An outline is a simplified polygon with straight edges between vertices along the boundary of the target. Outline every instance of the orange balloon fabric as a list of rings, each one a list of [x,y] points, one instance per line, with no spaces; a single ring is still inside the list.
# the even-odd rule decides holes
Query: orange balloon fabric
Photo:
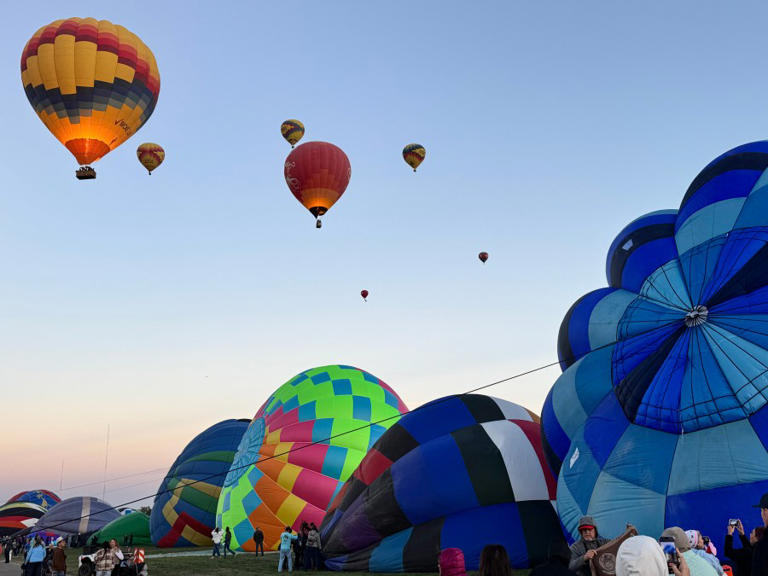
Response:
[[[335,145],[325,142],[308,142],[297,147],[290,153],[285,162],[284,175],[289,188],[293,194],[316,218],[323,215],[342,195],[346,189],[351,176],[351,165],[345,153]]]
[[[21,57],[21,77],[28,100],[42,121],[59,141],[74,155],[80,165],[94,162],[129,138],[146,122],[155,108],[160,88],[159,72],[153,53],[137,36],[125,28],[107,21],[90,18],[71,18],[56,21],[39,29],[26,44]]]

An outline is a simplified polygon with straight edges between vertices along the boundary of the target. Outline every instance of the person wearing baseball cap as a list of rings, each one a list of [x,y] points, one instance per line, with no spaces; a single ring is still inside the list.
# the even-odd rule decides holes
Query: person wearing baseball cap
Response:
[[[768,576],[768,538],[764,537],[753,546],[752,567],[752,576]],[[758,509],[759,507],[763,526],[768,527],[768,492],[762,495],[758,504],[752,506]]]
[[[592,516],[582,516],[579,522],[578,529],[581,538],[575,542],[570,548],[571,554],[569,569],[581,576],[590,576],[591,572],[589,562],[595,555],[595,550],[610,541],[608,538],[603,538],[599,536],[596,524]]]

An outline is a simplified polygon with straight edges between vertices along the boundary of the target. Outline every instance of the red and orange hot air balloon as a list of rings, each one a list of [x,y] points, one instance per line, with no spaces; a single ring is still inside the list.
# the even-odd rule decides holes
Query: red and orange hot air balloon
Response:
[[[364,301],[367,302],[367,298],[369,294],[368,290],[364,290],[366,289],[362,290],[360,294]]]
[[[488,260],[489,256],[487,252],[483,251],[478,254],[478,257],[482,263],[484,263]]]
[[[320,217],[327,212],[344,193],[351,177],[351,165],[345,153],[335,145],[325,142],[308,142],[295,148],[285,160],[284,174],[287,185],[298,201],[317,218],[316,227],[321,228],[322,224]]]
[[[95,178],[95,171],[89,165],[117,147],[139,130],[151,115],[157,102],[160,86],[159,71],[153,54],[140,38],[125,28],[107,21],[90,18],[70,18],[55,21],[39,29],[25,45],[21,59],[21,76],[26,95],[35,112],[50,131],[75,157],[81,168],[75,173],[79,179]]]
[[[164,161],[165,155],[165,151],[160,145],[153,143],[142,143],[137,150],[137,156],[140,162],[148,171],[149,175]]]

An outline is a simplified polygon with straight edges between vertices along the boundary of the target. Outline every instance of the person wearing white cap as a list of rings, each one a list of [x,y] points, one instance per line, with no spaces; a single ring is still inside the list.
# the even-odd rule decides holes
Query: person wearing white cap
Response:
[[[51,566],[53,576],[65,576],[66,572],[66,554],[64,549],[66,545],[65,541],[62,537],[58,537],[54,542],[56,546],[53,550]]]

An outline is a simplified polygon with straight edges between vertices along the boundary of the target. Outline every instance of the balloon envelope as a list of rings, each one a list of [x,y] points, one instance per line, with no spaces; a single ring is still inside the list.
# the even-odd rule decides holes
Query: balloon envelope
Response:
[[[0,507],[0,537],[8,536],[26,528],[34,526],[41,517],[46,514],[47,510],[41,506],[32,502],[24,501],[11,501]]]
[[[48,490],[39,489],[37,490],[33,490],[21,492],[11,497],[7,502],[29,502],[38,505],[47,510],[56,504],[61,501],[60,497],[54,493]]]
[[[207,546],[211,544],[210,534],[215,526],[216,507],[222,485],[234,458],[237,447],[248,425],[248,420],[231,420],[223,421],[207,429],[191,440],[174,462],[159,488],[151,511],[150,526],[152,540],[158,547]]]
[[[480,252],[478,256],[479,259],[484,263],[488,260],[489,256],[487,252]]]
[[[264,548],[276,550],[280,535],[286,525],[298,529],[303,521],[314,522],[319,526],[328,505],[369,449],[406,408],[395,392],[385,383],[367,372],[350,366],[332,365],[310,369],[297,375],[275,391],[256,414],[243,438],[219,499],[217,525],[231,527],[233,531],[232,545],[250,551],[256,549],[252,538],[255,526],[259,526],[265,534]]]
[[[284,175],[289,188],[298,201],[316,217],[322,216],[339,199],[346,189],[351,176],[351,166],[345,153],[339,148],[332,144],[324,142],[308,142],[297,147],[290,153],[285,162]]]
[[[415,144],[409,144],[402,150],[403,157],[406,163],[413,168],[414,173],[424,159],[426,154],[426,150],[422,145],[413,143]]]
[[[304,124],[294,118],[283,122],[281,126],[281,133],[285,140],[289,142],[292,147],[301,140],[305,132]]]
[[[641,216],[621,231],[609,248],[606,266],[609,287],[596,290],[575,301],[559,328],[558,350],[563,373],[553,386],[544,405],[542,421],[548,458],[559,471],[557,505],[562,523],[575,539],[579,515],[592,514],[603,533],[613,536],[623,531],[625,521],[631,521],[641,533],[658,534],[667,526],[694,528],[711,537],[717,548],[723,549],[723,528],[728,518],[757,519],[753,506],[768,489],[768,286],[768,142],[756,142],[733,149],[714,160],[692,181],[678,210],[665,210]]]
[[[152,114],[159,94],[160,78],[154,55],[137,36],[125,28],[107,21],[90,18],[70,18],[55,21],[39,29],[26,44],[21,57],[21,76],[27,98],[40,119],[53,134],[75,157],[80,165],[94,162],[118,146],[141,128]]]
[[[160,145],[153,143],[142,143],[137,150],[137,156],[141,164],[147,169],[150,174],[155,169],[164,161],[165,155],[164,149]]]
[[[63,500],[48,511],[35,525],[35,530],[48,530],[61,534],[89,534],[102,528],[115,519],[120,517],[120,513],[106,502],[94,497],[74,497]]]
[[[92,535],[89,539],[89,544],[96,545],[114,539],[121,545],[128,539],[132,545],[149,545],[152,543],[150,535],[150,521],[149,517],[141,512],[131,512],[133,513],[123,515],[109,523],[103,528]]]
[[[543,457],[538,418],[523,407],[503,400],[472,394],[441,398],[406,414],[379,439],[335,498],[323,521],[321,534],[327,567],[338,570],[384,572],[436,571],[438,551],[448,548],[460,548],[463,552],[467,570],[477,570],[482,549],[491,542],[505,546],[513,567],[528,567],[545,560],[550,542],[564,540],[552,502],[555,494],[555,480]]]
[[[362,290],[361,293],[362,298],[365,299],[367,298],[369,294],[368,290]]]

